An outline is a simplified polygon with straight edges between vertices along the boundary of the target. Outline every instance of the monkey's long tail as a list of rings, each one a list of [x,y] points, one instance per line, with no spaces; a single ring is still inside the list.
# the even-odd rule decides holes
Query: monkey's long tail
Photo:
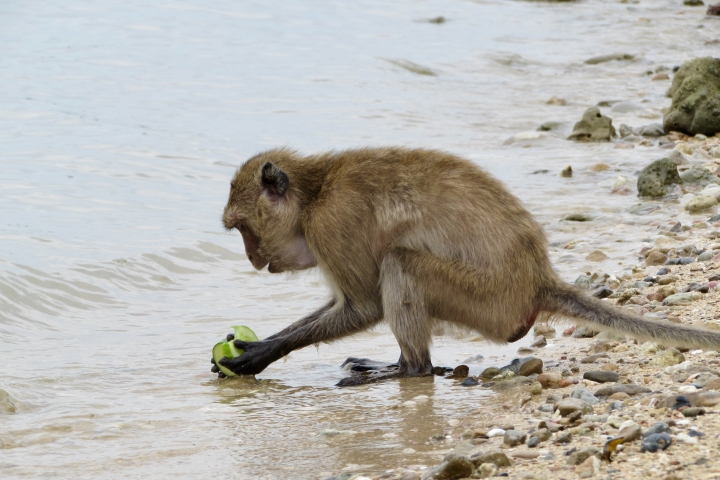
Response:
[[[720,333],[698,328],[673,324],[662,320],[651,320],[625,312],[607,303],[591,297],[568,285],[558,283],[555,288],[545,293],[542,303],[545,310],[576,318],[590,327],[596,327],[600,330],[610,330],[624,333],[636,338],[644,340],[654,340],[668,346],[679,346],[714,349],[720,352]]]

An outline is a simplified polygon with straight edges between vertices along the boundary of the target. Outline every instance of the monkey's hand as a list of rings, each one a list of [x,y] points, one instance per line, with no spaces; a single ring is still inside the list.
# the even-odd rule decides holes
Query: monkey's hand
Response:
[[[224,358],[219,361],[220,365],[227,368],[236,374],[241,375],[254,375],[263,371],[268,365],[282,357],[276,340],[266,340],[268,339],[254,342],[247,342],[239,340],[234,340],[234,345],[236,349],[241,349],[245,352],[239,356],[232,359]]]

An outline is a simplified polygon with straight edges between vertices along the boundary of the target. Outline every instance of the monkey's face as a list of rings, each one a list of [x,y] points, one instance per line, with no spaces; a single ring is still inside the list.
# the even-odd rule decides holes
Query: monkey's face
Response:
[[[267,266],[270,273],[307,269],[316,265],[316,260],[310,251],[302,231],[300,217],[300,207],[296,196],[290,187],[290,180],[284,171],[266,159],[270,154],[261,154],[245,163],[236,173],[232,181],[228,203],[224,210],[223,221],[225,228],[229,230],[236,229],[240,232],[244,243],[246,254],[253,267],[259,270]]]

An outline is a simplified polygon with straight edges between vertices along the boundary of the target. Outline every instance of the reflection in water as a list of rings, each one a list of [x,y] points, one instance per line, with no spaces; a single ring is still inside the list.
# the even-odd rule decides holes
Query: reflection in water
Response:
[[[490,392],[441,378],[409,379],[343,390],[332,386],[347,373],[337,367],[350,355],[393,361],[400,355],[394,338],[384,327],[326,346],[304,349],[269,367],[257,382],[239,379],[216,382],[209,370],[210,348],[236,324],[246,324],[264,338],[325,302],[328,292],[314,272],[284,277],[253,271],[245,257],[239,236],[225,234],[219,221],[233,171],[247,157],[269,147],[289,145],[308,153],[327,149],[392,144],[441,148],[470,158],[507,183],[546,227],[555,264],[568,281],[587,269],[621,273],[663,214],[663,202],[636,202],[610,192],[618,174],[629,176],[663,153],[654,148],[614,149],[612,144],[574,144],[554,135],[502,145],[509,137],[555,119],[569,128],[589,105],[620,98],[642,108],[625,113],[610,112],[614,122],[638,126],[659,120],[667,83],[650,81],[643,72],[712,53],[713,28],[696,28],[707,20],[676,14],[677,2],[668,0],[631,5],[601,2],[385,2],[371,1],[330,3],[313,0],[282,2],[142,2],[62,0],[42,3],[5,0],[0,18],[0,150],[0,470],[3,478],[54,476],[78,478],[318,478],[344,470],[375,472],[404,463],[431,464],[441,458],[444,446],[429,437],[459,430],[467,414],[485,403]],[[471,365],[471,373],[510,361],[519,345],[496,347],[471,337],[437,337],[432,353],[434,364],[453,366],[481,353],[485,360]],[[588,55],[626,51],[631,44],[639,59],[585,66]],[[560,222],[567,213],[590,213],[593,222]],[[610,258],[597,264],[584,259],[598,247]],[[417,21],[441,14],[448,19],[443,25]],[[546,104],[551,96],[566,98],[566,107]],[[566,165],[574,166],[572,179],[557,175]],[[590,171],[594,163],[606,163],[610,170]]]

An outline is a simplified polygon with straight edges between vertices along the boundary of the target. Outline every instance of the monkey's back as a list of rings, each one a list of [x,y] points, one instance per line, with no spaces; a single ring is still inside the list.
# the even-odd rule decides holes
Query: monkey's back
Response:
[[[331,247],[308,238],[312,248],[319,248],[319,258],[328,258],[329,263],[320,267],[333,277],[338,277],[342,287],[371,293],[373,285],[363,284],[365,278],[378,278],[383,256],[395,247],[428,253],[447,264],[447,270],[465,265],[474,269],[484,280],[482,292],[453,290],[441,276],[425,279],[429,307],[437,318],[457,321],[482,332],[487,338],[506,341],[517,328],[517,324],[533,314],[538,292],[553,274],[547,255],[544,232],[518,200],[497,180],[469,161],[443,152],[420,149],[389,148],[375,149],[368,148],[326,154],[312,158],[327,165],[324,184],[311,208],[310,222],[328,215],[336,217],[329,232],[334,238]],[[363,257],[371,266],[351,265],[342,259],[349,253]],[[455,295],[454,302],[448,302],[442,295]]]

